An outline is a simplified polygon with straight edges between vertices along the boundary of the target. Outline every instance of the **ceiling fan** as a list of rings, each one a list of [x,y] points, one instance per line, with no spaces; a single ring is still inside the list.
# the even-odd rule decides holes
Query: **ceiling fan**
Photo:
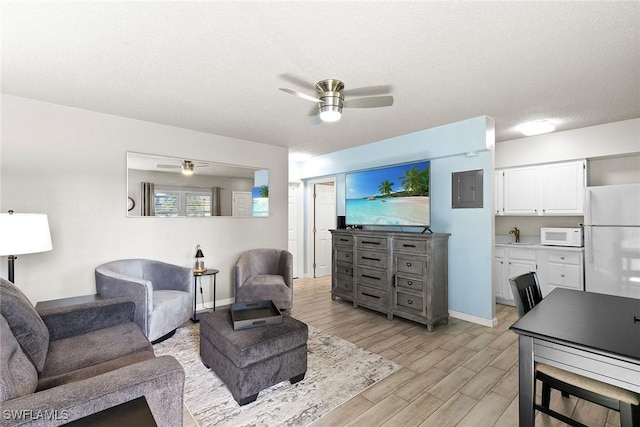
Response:
[[[182,174],[186,176],[190,176],[194,174],[195,170],[195,166],[201,167],[205,167],[209,166],[209,163],[204,163],[204,162],[196,164],[192,161],[188,160],[184,160],[180,165],[158,164],[157,167],[160,168],[180,168]]]
[[[378,96],[349,99],[344,100],[344,83],[336,79],[324,79],[315,84],[316,96],[311,96],[293,89],[287,88],[279,88],[285,92],[294,95],[306,100],[317,103],[320,120],[327,122],[334,122],[339,120],[342,112],[342,108],[370,108],[390,106],[393,105],[393,96]]]

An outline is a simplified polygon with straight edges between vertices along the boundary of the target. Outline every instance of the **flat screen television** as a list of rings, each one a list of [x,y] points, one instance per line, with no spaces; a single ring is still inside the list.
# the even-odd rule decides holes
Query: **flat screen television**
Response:
[[[430,163],[428,159],[418,162],[395,165],[348,173],[345,176],[346,197],[345,210],[347,225],[387,226],[418,226],[428,228],[430,224]]]

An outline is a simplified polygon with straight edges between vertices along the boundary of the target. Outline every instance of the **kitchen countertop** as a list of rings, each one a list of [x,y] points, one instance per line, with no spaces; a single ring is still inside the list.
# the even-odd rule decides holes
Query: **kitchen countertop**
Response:
[[[495,241],[495,246],[505,248],[515,248],[539,250],[539,249],[550,250],[577,252],[584,252],[584,247],[576,247],[554,246],[540,245],[540,238],[522,237],[520,243],[514,243],[514,236],[496,236]]]

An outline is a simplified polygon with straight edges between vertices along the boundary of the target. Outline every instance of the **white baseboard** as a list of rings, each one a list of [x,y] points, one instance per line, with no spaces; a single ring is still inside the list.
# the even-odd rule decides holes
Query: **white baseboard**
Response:
[[[497,318],[489,319],[479,317],[475,316],[465,313],[449,310],[450,317],[456,318],[462,320],[467,321],[478,324],[488,327],[493,327],[497,326],[498,322]]]
[[[229,298],[221,300],[216,300],[215,306],[216,308],[233,304],[235,302],[235,298]],[[200,302],[198,302],[196,306],[196,310],[208,309],[212,309],[213,305],[212,301],[210,299],[209,301],[205,301],[204,305]]]

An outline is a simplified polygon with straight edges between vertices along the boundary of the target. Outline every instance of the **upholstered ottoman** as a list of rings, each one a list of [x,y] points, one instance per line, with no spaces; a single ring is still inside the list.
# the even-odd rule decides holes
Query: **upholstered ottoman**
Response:
[[[234,330],[230,312],[225,310],[207,314],[200,320],[200,356],[205,366],[212,369],[225,383],[240,406],[256,400],[258,392],[287,379],[293,384],[303,379],[307,368],[307,347],[308,329],[306,324],[283,313],[283,324],[262,326],[248,329]]]

